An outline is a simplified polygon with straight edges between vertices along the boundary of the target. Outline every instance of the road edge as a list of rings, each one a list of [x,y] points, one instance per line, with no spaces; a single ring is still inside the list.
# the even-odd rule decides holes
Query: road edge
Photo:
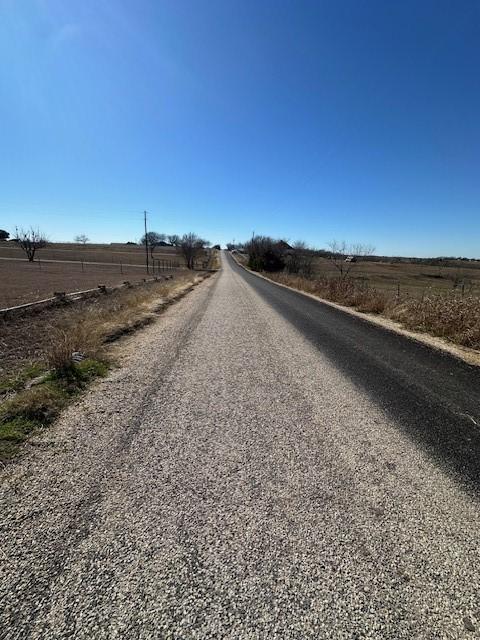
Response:
[[[275,281],[259,273],[252,271],[243,265],[230,253],[236,264],[247,272],[277,286],[282,287],[348,314],[392,332],[425,345],[436,350],[442,351],[472,366],[480,367],[480,351],[454,344],[449,342],[443,338],[420,332],[410,330],[403,327],[399,322],[370,313],[366,312],[361,312],[349,307],[327,300],[315,295]]]
[[[28,443],[39,433],[52,429],[68,408],[74,405],[86,395],[93,388],[100,378],[107,376],[110,368],[119,368],[123,366],[113,358],[107,357],[98,359],[94,358],[87,358],[75,363],[75,370],[82,366],[82,362],[95,364],[94,373],[80,382],[80,378],[69,378],[69,385],[72,390],[71,395],[66,394],[64,386],[65,377],[53,378],[54,370],[45,371],[35,379],[33,384],[27,384],[4,398],[0,398],[0,408],[20,398],[24,398],[20,407],[22,414],[29,410],[29,397],[36,394],[45,384],[54,384],[57,395],[53,397],[48,396],[44,399],[49,415],[48,420],[40,421],[23,415],[8,417],[4,420],[0,411],[0,471],[16,464],[28,451]],[[178,284],[164,298],[160,297],[153,298],[148,308],[131,323],[123,325],[103,336],[102,343],[112,356],[116,347],[122,338],[133,337],[135,333],[160,320],[161,315],[171,306],[176,304],[196,288],[219,271],[211,270],[199,272],[190,283]],[[7,428],[15,422],[16,440],[12,446],[2,448],[2,444],[12,439],[1,434],[2,427]],[[0,487],[3,480],[0,478]]]

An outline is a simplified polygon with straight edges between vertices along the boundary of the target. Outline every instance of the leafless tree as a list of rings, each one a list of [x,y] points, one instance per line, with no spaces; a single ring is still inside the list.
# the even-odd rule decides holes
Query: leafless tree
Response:
[[[167,236],[168,242],[172,245],[176,247],[178,247],[180,244],[181,239],[179,235],[175,234],[173,234]]]
[[[350,254],[358,258],[365,257],[373,255],[376,249],[375,245],[370,244],[354,243],[349,248]]]
[[[313,261],[314,253],[304,241],[298,240],[293,244],[292,249],[287,252],[285,268],[288,273],[301,275],[307,278],[311,278],[313,271]]]
[[[84,245],[90,241],[90,239],[84,234],[80,234],[76,236],[75,235],[74,241],[77,243],[82,244]]]
[[[183,235],[180,241],[180,248],[185,260],[188,269],[194,269],[196,260],[205,250],[209,243],[205,240],[193,233],[188,233]]]
[[[149,231],[146,235],[142,236],[139,242],[140,245],[144,245],[147,243],[152,259],[154,259],[154,251],[157,246],[161,243],[166,241],[166,235],[162,233],[158,233],[154,231]]]
[[[20,229],[16,228],[15,239],[26,255],[29,261],[33,263],[36,251],[47,246],[48,242],[46,235],[38,229],[31,228],[26,230],[21,228]]]
[[[359,258],[374,254],[375,248],[373,245],[357,243],[350,245],[343,241],[332,240],[328,245],[330,252],[328,258],[339,274],[341,279],[347,278]]]

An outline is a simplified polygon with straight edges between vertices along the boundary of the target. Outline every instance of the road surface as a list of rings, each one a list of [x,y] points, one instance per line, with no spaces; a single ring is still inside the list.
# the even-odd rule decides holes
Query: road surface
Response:
[[[480,600],[479,417],[480,381],[478,369],[249,274],[223,256],[223,272],[206,281],[170,309],[156,323],[117,346],[122,365],[69,409],[55,426],[33,440],[21,462],[3,470],[0,487],[0,638],[25,638],[169,638],[182,639],[463,638],[480,637]]]

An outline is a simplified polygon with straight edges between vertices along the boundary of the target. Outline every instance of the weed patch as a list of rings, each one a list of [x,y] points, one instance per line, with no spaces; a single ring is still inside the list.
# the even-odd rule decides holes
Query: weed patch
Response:
[[[391,318],[399,321],[409,329],[426,332],[445,338],[457,344],[476,349],[480,349],[480,299],[472,296],[462,298],[458,296],[429,296],[422,300],[409,300],[392,308],[389,314]]]
[[[34,363],[27,366],[13,376],[6,376],[0,379],[0,395],[17,391],[23,388],[27,382],[39,376],[45,372],[45,365],[38,363]]]
[[[87,359],[78,363],[71,363],[71,367],[53,371],[41,384],[22,391],[4,401],[0,406],[0,461],[5,461],[12,457],[21,445],[32,432],[49,425],[76,395],[81,390],[96,377],[105,376],[108,370],[108,366],[105,362]]]

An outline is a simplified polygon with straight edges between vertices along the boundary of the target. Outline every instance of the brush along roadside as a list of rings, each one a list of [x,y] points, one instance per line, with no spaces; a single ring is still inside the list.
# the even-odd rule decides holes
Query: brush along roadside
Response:
[[[452,355],[476,366],[480,366],[480,298],[475,296],[462,296],[453,293],[449,296],[427,293],[422,300],[411,298],[400,300],[395,296],[371,287],[363,286],[351,279],[327,278],[320,279],[308,278],[283,272],[254,272],[245,265],[245,260],[239,260],[237,255],[232,255],[236,262],[243,268],[262,278],[272,281],[282,286],[299,291],[351,314],[361,317],[392,331],[396,332],[440,350],[446,351]]]
[[[43,345],[37,361],[17,370],[14,375],[4,377],[0,382],[0,462],[4,463],[15,456],[26,439],[34,432],[50,425],[64,408],[97,377],[105,376],[112,363],[108,345],[119,338],[151,323],[164,309],[184,296],[211,273],[184,274],[180,279],[155,283],[151,286],[123,291],[89,305],[73,306],[55,318],[48,316],[48,326],[43,326],[43,332],[48,338]],[[41,316],[36,316],[35,323],[41,323]]]
[[[352,307],[360,312],[376,314],[398,322],[405,328],[439,337],[461,346],[476,350],[480,350],[480,298],[473,296],[460,297],[458,294],[444,295],[426,294],[423,299],[408,298],[400,301],[394,296],[371,287],[362,286],[352,280],[330,279],[309,279],[282,273],[263,274],[274,281],[342,305]]]

